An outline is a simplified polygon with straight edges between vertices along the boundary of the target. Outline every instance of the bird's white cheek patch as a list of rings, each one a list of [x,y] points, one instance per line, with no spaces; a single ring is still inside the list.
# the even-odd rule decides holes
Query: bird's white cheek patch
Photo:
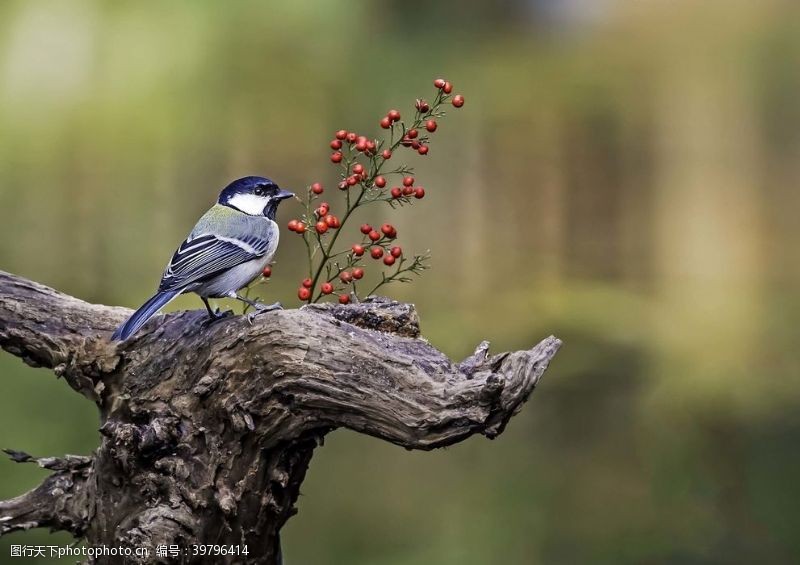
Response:
[[[237,194],[229,199],[228,204],[245,213],[251,215],[262,215],[264,209],[269,201],[268,197],[251,194]]]

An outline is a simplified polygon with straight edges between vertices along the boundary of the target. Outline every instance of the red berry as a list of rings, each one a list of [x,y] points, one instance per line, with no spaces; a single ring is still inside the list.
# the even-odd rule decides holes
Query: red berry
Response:
[[[391,255],[386,255],[383,259],[384,264],[388,266],[390,266],[394,264],[396,260],[396,258]]]
[[[396,230],[393,225],[386,223],[388,224],[383,224],[381,227],[381,232],[389,238],[393,238],[392,239],[396,237]]]
[[[379,247],[373,247],[370,252],[371,255],[373,259],[379,259],[384,255],[384,251],[383,248]]]
[[[368,236],[371,241],[377,241],[381,238],[381,234],[378,232],[374,230],[373,230],[369,232]]]
[[[350,296],[346,294],[341,294],[338,299],[340,304],[348,304],[350,301]]]
[[[325,221],[320,220],[315,224],[315,228],[318,233],[321,234],[325,233],[328,229],[328,227],[329,227]]]
[[[418,111],[422,113],[427,113],[430,109],[429,105],[426,101],[421,99],[417,99],[415,103],[415,106]]]
[[[320,206],[315,211],[318,216],[319,217],[323,217],[327,215],[329,211],[330,207],[328,203],[324,202],[320,204]]]
[[[411,144],[412,149],[417,150],[421,147],[421,145],[418,141],[414,140]]]
[[[297,294],[299,299],[303,301],[305,301],[309,299],[311,295],[311,291],[307,288],[299,288]]]
[[[272,271],[271,266],[267,265],[269,266],[265,266],[262,272],[262,276],[266,278],[267,278],[271,277]]]
[[[302,282],[302,286],[305,288],[309,289],[312,287],[313,283],[312,279],[310,278],[305,278]]]
[[[445,94],[449,94],[451,93],[453,88],[452,85],[449,81],[446,81],[442,88],[442,89]]]
[[[402,248],[398,246],[396,246],[391,248],[390,253],[393,257],[398,258],[402,255]]]
[[[351,273],[347,271],[344,271],[340,273],[339,277],[342,282],[346,284],[350,283],[351,282],[353,277]]]
[[[348,132],[346,135],[346,139],[348,143],[353,143],[355,142],[357,138],[357,134],[353,132]]]
[[[433,83],[436,88],[441,89],[445,86],[446,82],[444,79],[438,78],[436,79],[435,79]]]
[[[418,137],[418,130],[414,129],[409,129],[406,135],[410,139],[414,139]]]
[[[339,223],[338,218],[332,215],[328,215],[323,218],[323,220],[327,225],[327,226],[331,228],[335,228],[338,227]]]
[[[387,116],[380,120],[380,124],[381,128],[385,129],[389,129],[391,127],[392,123],[391,119]]]
[[[333,292],[333,287],[331,283],[327,282],[326,282],[321,285],[320,289],[323,294],[329,294]]]
[[[347,177],[346,181],[345,181],[348,186],[353,186],[357,184],[358,182],[358,178],[356,175],[352,175],[348,177]]]
[[[374,181],[375,185],[379,188],[382,188],[386,186],[386,181],[385,177],[381,176],[377,176]]]
[[[364,140],[358,139],[360,140],[356,142],[355,147],[357,151],[364,152],[367,148],[367,142],[365,138]]]
[[[415,180],[414,177],[408,176],[407,176],[403,178],[403,185],[407,187],[409,187],[413,185]]]
[[[414,188],[412,187],[407,187],[409,186],[402,188],[402,194],[406,196],[410,196],[410,195],[414,194]]]
[[[311,189],[313,193],[318,195],[322,193],[323,193],[324,190],[322,184],[318,182],[316,182],[311,185]]]
[[[372,140],[367,140],[367,152],[370,153],[374,154],[376,151],[376,143]]]
[[[341,152],[337,151],[331,155],[330,160],[334,163],[339,163],[341,162],[343,158],[343,154]]]
[[[342,141],[338,139],[335,139],[330,142],[330,145],[331,149],[337,150],[342,148]]]
[[[402,145],[407,147],[412,145],[412,140],[410,139],[406,136],[404,136],[401,141],[401,143]]]
[[[425,155],[428,153],[429,149],[430,148],[426,145],[420,145],[420,146],[417,150],[420,155]]]
[[[393,187],[390,192],[392,197],[393,198],[397,199],[398,198],[402,195],[402,189],[399,187]]]
[[[357,256],[361,256],[365,253],[365,249],[362,245],[358,244],[354,244],[351,248],[354,255]]]
[[[393,122],[400,120],[401,116],[399,111],[395,109],[393,109],[388,112],[387,117]]]
[[[414,192],[414,197],[418,199],[422,199],[425,195],[425,191],[423,187],[418,187]]]
[[[455,95],[452,100],[452,104],[454,107],[459,108],[463,106],[464,104],[464,98],[463,96],[459,94],[460,95]]]
[[[436,131],[437,127],[437,123],[435,120],[431,119],[432,120],[427,120],[425,126],[427,131],[432,132]]]
[[[382,151],[382,157],[387,160],[391,158],[392,154],[392,152],[388,149],[386,149]]]
[[[362,224],[360,228],[361,233],[366,235],[367,234],[371,231],[372,231],[372,226],[368,224]]]
[[[299,234],[303,234],[306,230],[306,225],[302,222],[298,222],[296,227],[295,232]]]
[[[360,279],[364,276],[364,272],[363,268],[358,267],[352,270],[352,272],[353,278],[357,280]]]
[[[344,140],[346,137],[348,133],[347,131],[342,129],[343,130],[338,130],[335,134],[336,139],[340,140]]]
[[[362,174],[364,171],[364,167],[361,163],[356,163],[352,168],[353,173],[358,174]]]
[[[290,231],[296,231],[299,222],[295,219],[293,219],[288,222],[287,227]]]

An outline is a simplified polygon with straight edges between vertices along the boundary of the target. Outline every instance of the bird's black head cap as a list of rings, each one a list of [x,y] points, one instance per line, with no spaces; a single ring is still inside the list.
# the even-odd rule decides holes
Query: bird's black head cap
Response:
[[[295,196],[291,192],[281,189],[275,182],[268,178],[256,176],[248,176],[236,180],[231,183],[221,192],[218,200],[219,204],[231,207],[251,215],[263,215],[274,220],[278,204],[283,200]]]

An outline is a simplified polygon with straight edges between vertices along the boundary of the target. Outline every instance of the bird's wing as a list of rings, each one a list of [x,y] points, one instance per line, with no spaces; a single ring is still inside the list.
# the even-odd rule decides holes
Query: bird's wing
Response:
[[[257,224],[245,218],[241,221],[228,222],[225,230],[218,230],[214,233],[198,233],[206,230],[200,229],[201,223],[175,252],[164,273],[159,287],[161,291],[187,287],[193,283],[201,282],[235,266],[263,256],[269,251],[273,242],[274,234],[262,217]]]
[[[193,283],[205,280],[219,273],[238,265],[263,256],[269,246],[269,240],[253,238],[248,240],[231,238],[210,234],[205,234],[184,242],[176,251],[165,271],[160,285],[159,290],[169,290],[185,287]]]

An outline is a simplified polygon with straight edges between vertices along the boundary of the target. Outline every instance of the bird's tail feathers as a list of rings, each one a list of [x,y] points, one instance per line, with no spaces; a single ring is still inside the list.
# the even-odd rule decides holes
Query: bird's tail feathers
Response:
[[[111,340],[117,340],[124,341],[140,328],[155,314],[162,308],[175,298],[182,291],[181,290],[160,291],[147,301],[126,320],[112,335]]]

